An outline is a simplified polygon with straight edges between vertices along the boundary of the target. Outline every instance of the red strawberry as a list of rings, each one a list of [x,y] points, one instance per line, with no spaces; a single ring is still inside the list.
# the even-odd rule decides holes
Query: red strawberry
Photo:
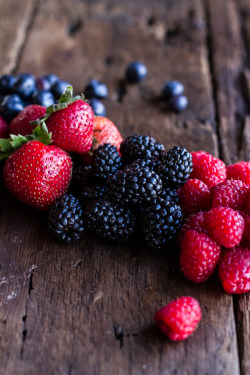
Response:
[[[93,125],[94,115],[91,106],[84,101],[83,102],[82,96],[72,97],[73,91],[72,87],[68,87],[59,100],[58,104],[49,106],[46,110],[46,116],[35,123],[40,123],[45,122],[48,129],[52,134],[52,140],[54,145],[61,148],[66,151],[81,154],[88,152],[91,149],[93,137]]]
[[[7,138],[8,136],[8,125],[6,121],[1,117],[3,116],[0,116],[0,138]]]
[[[34,140],[29,140],[21,135],[20,137],[12,135],[9,140],[0,140],[1,152],[1,159],[6,158],[8,153],[13,152],[6,161],[4,168],[4,182],[11,193],[17,198],[23,202],[36,208],[44,211],[49,209],[57,198],[65,194],[70,182],[72,170],[72,161],[68,154],[64,151],[54,146],[48,146],[51,136],[45,130],[44,125],[42,129],[38,127],[34,130],[33,135]],[[38,140],[41,139],[46,145]]]
[[[33,129],[34,131],[35,126],[30,124],[31,121],[34,121],[38,119],[46,114],[46,108],[40,105],[29,105],[22,110],[11,122],[9,126],[9,134],[13,134],[16,135],[20,134],[26,136],[24,135],[32,134]]]

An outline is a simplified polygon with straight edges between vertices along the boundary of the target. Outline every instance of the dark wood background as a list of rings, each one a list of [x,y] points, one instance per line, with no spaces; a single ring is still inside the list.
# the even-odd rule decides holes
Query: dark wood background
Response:
[[[195,285],[185,279],[178,268],[178,248],[171,248],[164,254],[154,255],[140,243],[132,242],[125,246],[109,246],[88,236],[73,246],[63,246],[54,242],[47,233],[44,215],[20,203],[11,196],[0,182],[0,373],[6,375],[14,374],[107,375],[185,375],[250,374],[250,295],[231,296],[224,293],[215,274],[207,283]],[[0,73],[29,71],[38,76],[52,71],[73,84],[76,92],[81,92],[88,81],[94,77],[108,84],[110,96],[105,102],[109,118],[115,122],[124,137],[136,133],[153,135],[168,148],[181,144],[191,151],[202,149],[222,158],[227,164],[250,158],[250,0],[115,0],[50,0],[0,1]],[[170,343],[153,325],[154,311],[180,295],[192,295],[201,303],[203,318],[196,333],[184,342]],[[184,83],[189,102],[189,109],[178,115],[168,112],[159,97],[163,83],[169,79],[178,79]],[[124,86],[123,81],[126,64],[134,60],[141,60],[148,68],[148,76],[141,84]]]

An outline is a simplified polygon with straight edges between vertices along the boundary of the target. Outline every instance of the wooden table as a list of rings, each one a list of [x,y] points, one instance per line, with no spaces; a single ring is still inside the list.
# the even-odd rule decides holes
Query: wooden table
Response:
[[[47,233],[45,216],[15,200],[0,183],[0,205],[0,373],[6,375],[18,374],[103,375],[161,375],[250,374],[250,295],[231,296],[224,293],[215,274],[207,283],[196,285],[187,281],[179,270],[177,248],[157,255],[151,253],[140,242],[122,246],[109,246],[88,236],[78,243],[71,246],[58,245]],[[135,0],[97,1],[61,0],[27,1],[0,0],[0,73],[29,71],[38,76],[51,71],[72,83],[76,92],[81,92],[88,81],[94,77],[108,84],[110,95],[105,102],[109,118],[116,123],[124,137],[136,133],[153,135],[169,149],[175,145],[185,146],[189,151],[202,149],[222,158],[227,164],[250,159],[250,4],[249,0]],[[198,329],[187,341],[176,343],[169,342],[154,326],[153,315],[156,310],[171,300],[182,295],[190,295],[198,299],[201,305],[203,317]],[[177,79],[184,83],[189,102],[189,109],[178,115],[169,112],[160,98],[162,84],[169,79]],[[124,85],[123,79],[126,64],[134,60],[145,62],[148,69],[148,77],[138,85]]]

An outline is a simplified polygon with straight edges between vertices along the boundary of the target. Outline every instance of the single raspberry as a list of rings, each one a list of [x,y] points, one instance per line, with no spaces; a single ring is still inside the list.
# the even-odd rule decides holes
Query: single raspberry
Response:
[[[184,235],[181,241],[181,246],[180,263],[181,269],[186,278],[196,283],[201,283],[207,280],[211,276],[214,271],[219,260],[220,255],[221,251],[221,246],[214,240],[209,236],[203,233],[200,233],[194,230],[188,230]]]
[[[248,191],[246,194],[242,207],[242,212],[243,210],[246,214],[250,215],[250,187]]]
[[[205,214],[204,224],[210,236],[215,240],[221,245],[228,248],[235,246],[239,244],[242,238],[244,230],[244,220],[242,216],[236,211],[230,208],[226,207],[219,206],[213,208]]]
[[[229,207],[233,209],[240,209],[242,205],[249,187],[248,185],[243,182],[239,180],[226,180],[215,186],[211,187],[212,203],[212,207],[222,206]]]
[[[250,215],[244,215],[245,227],[241,243],[240,242],[240,246],[246,247],[250,249]]]
[[[179,232],[178,236],[178,240],[179,244],[180,244],[183,237],[185,233],[189,230],[193,230],[207,234],[207,230],[205,229],[204,222],[204,212],[201,211],[189,217],[184,223],[184,224]]]
[[[182,187],[179,193],[180,205],[183,213],[186,217],[190,215],[199,211],[205,211],[211,209],[211,201],[210,192],[206,184],[200,180],[196,179],[189,179]]]
[[[223,287],[226,292],[230,294],[234,293],[237,294],[244,293],[250,291],[250,249],[245,248],[241,247],[236,247],[232,249],[225,249],[222,254],[218,270],[219,270],[219,277]]]
[[[242,161],[243,162],[239,162],[232,165],[227,166],[227,179],[240,180],[244,182],[249,185],[250,185],[250,162]]]
[[[225,180],[226,178],[226,167],[222,160],[215,157],[208,153],[201,151],[196,152],[192,152],[193,170],[190,176],[190,179],[198,179],[202,181],[207,184],[208,188],[210,188],[215,185]]]
[[[194,332],[198,324],[201,319],[201,309],[199,304],[197,300],[192,297],[183,296],[171,302],[157,311],[154,316],[155,321],[157,325],[164,334],[171,340],[177,341],[186,339],[188,336]]]

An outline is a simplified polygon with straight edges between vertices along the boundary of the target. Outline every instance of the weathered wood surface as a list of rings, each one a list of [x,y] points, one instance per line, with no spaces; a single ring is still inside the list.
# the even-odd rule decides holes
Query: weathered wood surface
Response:
[[[18,202],[10,196],[1,182],[0,201],[0,342],[1,374],[105,374],[191,375],[196,374],[249,374],[250,368],[249,315],[250,307],[249,295],[233,298],[222,291],[216,275],[205,284],[197,286],[184,279],[178,267],[178,248],[170,248],[168,254],[152,255],[142,244],[134,242],[123,246],[109,246],[89,237],[72,246],[61,246],[50,239],[45,226],[46,216]],[[202,149],[224,158],[226,162],[249,158],[249,112],[250,106],[249,63],[247,45],[250,35],[250,5],[248,1],[200,0],[157,1],[157,5],[150,0],[128,1],[58,1],[28,1],[18,6],[19,2],[0,0],[0,49],[1,53],[0,72],[17,71],[31,71],[37,76],[51,71],[72,83],[77,93],[81,91],[88,80],[95,77],[107,83],[110,93],[106,103],[109,117],[118,125],[124,137],[136,132],[155,136],[169,148],[176,144],[185,146],[190,150]],[[197,332],[185,342],[171,343],[153,326],[153,315],[155,310],[180,295],[192,295],[200,301],[203,318]],[[159,97],[162,85],[166,79],[179,79],[184,83],[190,109],[179,115],[171,114]],[[125,85],[123,80],[126,63],[136,59],[144,61],[148,68],[148,78],[138,85]]]

